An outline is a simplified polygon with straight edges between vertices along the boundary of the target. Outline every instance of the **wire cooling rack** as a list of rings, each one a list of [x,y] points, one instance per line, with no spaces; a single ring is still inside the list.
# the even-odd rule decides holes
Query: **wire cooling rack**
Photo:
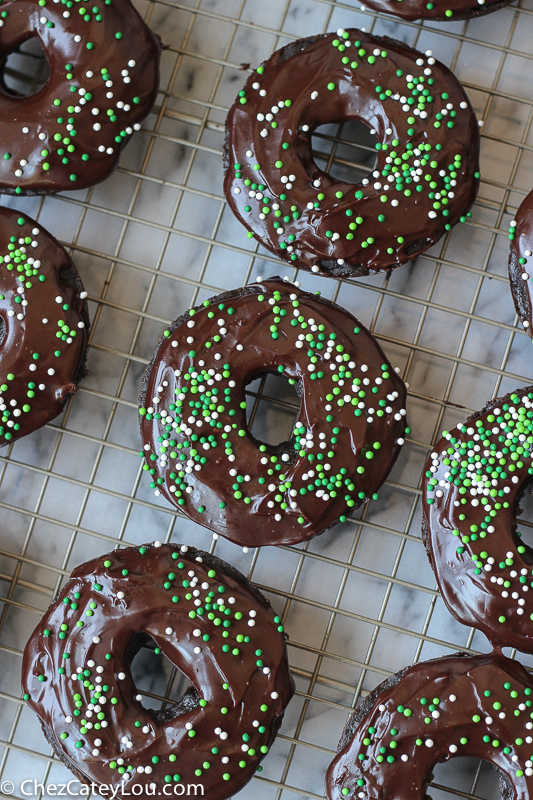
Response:
[[[533,186],[532,69],[533,0],[469,22],[410,24],[361,10],[358,2],[323,0],[138,0],[137,7],[164,42],[161,90],[153,114],[127,148],[115,176],[89,191],[5,202],[33,215],[71,249],[88,290],[93,321],[88,362],[90,373],[61,419],[3,451],[0,463],[0,781],[13,781],[15,798],[47,796],[46,786],[68,781],[71,776],[53,757],[36,719],[21,700],[19,681],[22,649],[40,616],[74,565],[121,544],[138,544],[155,539],[195,543],[232,562],[268,594],[290,634],[290,661],[298,688],[281,732],[258,777],[240,795],[255,800],[322,798],[323,776],[351,708],[383,678],[409,663],[462,649],[477,651],[487,648],[483,639],[454,621],[442,604],[420,540],[420,477],[428,450],[442,429],[451,426],[494,395],[531,382],[533,347],[517,326],[506,278],[508,224],[525,193]],[[413,434],[378,499],[345,523],[300,547],[243,551],[172,512],[164,500],[153,496],[140,468],[136,399],[142,373],[163,327],[192,304],[261,275],[287,274],[287,268],[248,239],[226,207],[221,193],[223,125],[227,108],[245,81],[248,68],[291,39],[350,25],[399,38],[449,64],[463,83],[482,122],[482,185],[471,221],[457,227],[429,252],[386,277],[341,282],[290,272],[308,290],[317,290],[345,306],[371,329],[410,384],[408,412]],[[290,428],[297,406],[286,382],[269,378],[249,386],[250,423],[257,437]],[[331,171],[362,176],[374,158],[354,125],[323,129],[315,138],[316,158]],[[455,759],[436,771],[431,796],[493,798],[499,793],[492,769],[475,761]],[[147,703],[156,706],[180,696],[183,682],[167,663],[145,654],[133,667]],[[7,64],[11,85],[28,90],[42,82],[45,67],[31,47],[29,56],[13,56]]]

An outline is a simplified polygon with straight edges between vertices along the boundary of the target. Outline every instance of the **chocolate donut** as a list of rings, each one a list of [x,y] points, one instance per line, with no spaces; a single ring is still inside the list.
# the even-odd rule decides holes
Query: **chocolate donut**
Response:
[[[280,49],[252,74],[227,117],[224,159],[226,199],[251,236],[275,254],[298,267],[322,274],[340,277],[366,275],[395,268],[428,249],[457,222],[466,220],[479,186],[479,132],[474,112],[459,82],[443,64],[387,37],[376,37],[356,29],[340,30],[335,33],[299,40]],[[366,123],[376,135],[377,167],[360,185],[343,182],[320,170],[313,160],[312,133],[323,124],[356,120]]]
[[[40,224],[12,209],[0,207],[0,446],[6,445],[42,426],[60,413],[85,372],[88,320],[86,296],[78,274],[68,253]]]
[[[533,553],[527,544],[521,543],[516,520],[520,499],[533,477],[533,387],[529,386],[489,402],[486,406],[452,431],[444,433],[427,462],[423,490],[423,539],[443,598],[450,612],[461,622],[481,630],[495,647],[511,646],[526,652],[533,652]]]
[[[460,654],[419,663],[401,671],[384,682],[361,703],[348,722],[339,744],[339,752],[329,767],[326,782],[327,797],[331,800],[349,800],[353,798],[409,800],[425,797],[435,764],[460,756],[471,756],[490,762],[499,772],[502,798],[530,798],[533,791],[533,683],[530,675],[519,663],[499,654],[472,656]]]
[[[250,780],[269,749],[295,689],[288,670],[284,630],[268,601],[237,570],[212,555],[185,546],[156,544],[118,550],[79,566],[35,630],[25,649],[22,669],[24,698],[40,718],[44,733],[60,760],[83,782],[114,787],[120,797],[185,794],[172,784],[197,785],[199,795],[214,800],[226,800]],[[131,658],[147,640],[154,640],[158,648],[193,684],[179,701],[161,710],[146,709],[130,675]]]
[[[533,338],[532,282],[533,275],[533,192],[529,192],[521,204],[514,219],[511,221],[509,230],[510,250],[508,267],[511,290],[516,311],[527,334]]]
[[[243,546],[294,544],[317,535],[374,496],[391,469],[408,430],[405,425],[405,387],[372,335],[346,310],[277,277],[211,298],[175,321],[161,338],[143,379],[139,403],[144,467],[152,477],[152,487],[195,521]],[[245,386],[261,373],[284,375],[302,398],[291,439],[274,447],[257,441],[247,429]]]
[[[478,0],[474,3],[470,0],[364,0],[364,6],[377,11],[394,15],[403,19],[412,21],[422,19],[429,19],[437,21],[457,21],[481,16],[499,9],[510,4],[513,0]]]
[[[0,129],[3,148],[0,154],[0,192],[21,194],[37,194],[85,188],[105,179],[116,166],[122,148],[150,111],[157,94],[160,43],[128,0],[98,0],[92,4],[88,2],[19,0],[3,4],[0,13],[0,61],[4,62],[8,55],[30,38],[38,37],[50,66],[50,78],[34,96],[22,97],[11,94],[3,84],[0,88]]]

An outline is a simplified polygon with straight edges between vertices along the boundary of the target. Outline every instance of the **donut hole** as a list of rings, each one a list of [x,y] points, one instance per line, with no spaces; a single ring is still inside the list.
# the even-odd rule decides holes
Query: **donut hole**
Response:
[[[481,761],[475,757],[453,757],[449,761],[435,765],[429,793],[433,800],[455,800],[459,797],[481,797],[485,800],[499,800],[503,797],[512,797],[512,792],[510,783],[507,777],[487,761]],[[503,787],[507,792],[502,791]]]
[[[21,45],[4,59],[1,71],[1,87],[4,92],[12,97],[23,98],[36,94],[48,81],[50,74],[49,64],[40,41],[37,37],[32,37]]]
[[[300,406],[300,387],[298,383],[290,384],[286,378],[278,373],[274,374],[265,372],[254,376],[247,386],[246,397],[247,431],[257,443],[266,445],[270,448],[280,448],[294,454],[294,429]]]
[[[336,180],[347,183],[358,184],[365,178],[369,177],[377,166],[378,156],[375,146],[377,137],[372,133],[368,124],[360,120],[348,120],[338,123],[331,123],[320,126],[313,131],[312,144],[313,158],[317,166]]]
[[[176,705],[179,712],[198,704],[199,697],[195,688],[183,673],[166,657],[152,637],[146,634],[137,634],[131,642],[128,654],[131,675],[138,693],[142,695],[141,705],[160,720],[170,718],[176,715]]]
[[[517,503],[516,515],[517,523],[515,534],[516,542],[524,545],[529,548],[533,548],[533,481],[530,481],[524,489]]]

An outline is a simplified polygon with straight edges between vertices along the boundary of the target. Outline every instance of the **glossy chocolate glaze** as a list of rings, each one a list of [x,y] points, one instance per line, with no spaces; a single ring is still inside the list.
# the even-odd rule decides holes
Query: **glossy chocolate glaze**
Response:
[[[297,543],[321,533],[372,497],[386,478],[400,450],[405,432],[405,387],[372,335],[346,310],[277,277],[220,295],[176,320],[161,339],[144,377],[140,397],[140,420],[146,468],[152,476],[152,487],[194,520],[241,545],[253,546]],[[248,433],[244,389],[259,373],[283,374],[296,387],[301,399],[292,439],[275,447],[261,443]],[[346,377],[340,378],[342,364]]]
[[[195,784],[204,788],[197,794],[213,800],[227,799],[250,780],[273,741],[295,687],[288,669],[284,630],[267,600],[236,569],[210,554],[186,546],[157,544],[118,550],[79,566],[30,637],[23,658],[23,691],[30,707],[38,714],[46,736],[60,759],[83,781],[120,787],[118,797],[155,796],[147,788],[155,782],[156,794],[165,795],[165,783]],[[152,638],[165,656],[194,684],[181,701],[160,712],[144,708],[131,677],[130,662],[144,635]]]
[[[224,189],[229,205],[248,231],[269,250],[298,267],[337,277],[356,276],[391,270],[431,247],[452,225],[465,218],[476,196],[479,182],[479,134],[474,112],[459,82],[444,65],[394,40],[352,29],[293,42],[280,50],[252,74],[229,113],[226,126]],[[357,186],[336,179],[316,167],[312,153],[312,134],[320,125],[351,120],[364,121],[376,134],[377,168]]]
[[[533,744],[531,715],[533,692],[533,682],[528,672],[517,662],[498,654],[475,656],[460,654],[419,663],[398,673],[383,683],[362,702],[349,721],[339,743],[339,752],[328,769],[326,787],[328,800],[352,800],[356,798],[375,800],[422,800],[436,764],[457,756],[470,756],[490,762],[499,771],[501,795],[504,800],[529,800],[533,791]]]
[[[40,224],[12,209],[0,207],[0,446],[8,444],[40,427],[61,413],[69,397],[77,390],[77,383],[83,376],[89,323],[84,291],[78,274],[68,253]]]
[[[79,5],[49,0],[42,6],[34,0],[10,0],[2,4],[3,16],[0,32],[0,63],[29,38],[38,37],[50,66],[50,78],[36,94],[26,97],[13,96],[0,85],[0,190],[6,193],[37,194],[84,188],[105,179],[115,168],[122,148],[149,112],[155,100],[159,81],[159,40],[145,24],[129,0],[100,0],[96,5],[87,4],[84,15],[79,15]]]
[[[478,0],[474,5],[471,0],[417,0],[365,0],[364,6],[408,20],[431,19],[437,21],[457,21],[481,16],[499,9],[510,4],[513,0],[496,0],[492,1]]]
[[[514,219],[511,223],[509,233],[510,242],[509,263],[509,277],[513,299],[517,313],[527,334],[533,338],[532,282],[533,278],[533,192],[530,192],[522,202]]]
[[[426,548],[443,598],[449,610],[461,622],[481,630],[493,645],[514,647],[525,652],[533,652],[533,550],[520,542],[516,519],[520,500],[533,476],[533,387],[529,386],[493,401],[439,441],[427,462],[423,490],[423,535]]]

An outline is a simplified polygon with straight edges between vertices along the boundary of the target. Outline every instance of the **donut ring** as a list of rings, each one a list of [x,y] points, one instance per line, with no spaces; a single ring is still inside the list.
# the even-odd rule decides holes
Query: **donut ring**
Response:
[[[405,387],[371,334],[350,314],[333,303],[297,289],[296,285],[274,278],[214,297],[175,321],[161,338],[144,378],[139,401],[144,467],[152,477],[152,487],[195,521],[243,546],[291,544],[316,536],[375,495],[395,461],[405,436]],[[247,431],[245,385],[263,373],[283,374],[297,388],[301,401],[292,439],[275,447],[260,443]]]
[[[427,462],[423,490],[423,539],[443,598],[450,612],[461,622],[481,630],[495,647],[511,646],[526,652],[533,652],[533,549],[521,543],[516,520],[520,499],[533,477],[533,387],[529,386],[491,401],[464,424],[443,435]]]
[[[251,236],[276,255],[300,268],[338,277],[367,275],[395,268],[428,249],[457,222],[464,221],[475,198],[479,183],[479,134],[474,112],[459,82],[443,64],[387,37],[376,37],[355,29],[295,41],[279,50],[252,74],[227,117],[224,157],[226,199]],[[377,167],[370,177],[357,184],[342,182],[319,169],[312,158],[312,134],[321,124],[355,120],[366,123],[376,134]]]
[[[198,784],[204,788],[198,794],[214,800],[229,798],[252,778],[275,736],[295,687],[288,671],[285,638],[279,617],[275,616],[268,601],[234,568],[210,554],[183,546],[158,544],[118,550],[79,566],[33,633],[25,649],[23,663],[23,688],[28,704],[39,716],[45,735],[59,758],[82,782],[116,787],[120,796],[154,796],[148,788],[153,783],[161,796],[175,796],[179,791],[165,791],[166,783]],[[131,676],[130,663],[145,638],[151,637],[160,649],[193,684],[178,703],[158,711],[144,709]]]
[[[509,275],[511,290],[516,311],[527,334],[533,338],[533,305],[532,301],[533,249],[533,190],[526,197],[521,204],[514,219],[510,222],[509,235],[510,244],[509,261]]]
[[[22,98],[6,91],[5,85],[0,85],[0,126],[3,148],[0,152],[0,191],[13,194],[38,194],[85,188],[105,179],[115,168],[122,148],[150,111],[157,94],[160,43],[128,0],[101,0],[83,6],[84,16],[77,12],[82,9],[77,3],[49,2],[42,6],[34,0],[18,0],[2,6],[0,36],[0,62],[31,37],[38,37],[50,66],[50,79],[35,95]]]
[[[490,762],[500,773],[501,798],[529,798],[533,790],[533,745],[531,716],[533,685],[530,675],[519,663],[499,654],[472,656],[460,654],[419,663],[400,672],[385,681],[361,703],[348,722],[339,743],[338,752],[327,773],[326,788],[328,800],[351,800],[355,798],[381,800],[394,796],[398,800],[408,800],[425,797],[434,766],[456,756],[471,756]]]
[[[390,14],[403,19],[411,21],[427,19],[438,21],[458,21],[486,15],[510,4],[513,0],[477,0],[474,5],[472,0],[365,0],[365,6],[379,12]]]
[[[40,224],[12,209],[0,208],[0,446],[10,443],[42,426],[61,413],[70,397],[77,389],[77,383],[85,374],[88,321],[86,297],[80,278],[68,253]]]

